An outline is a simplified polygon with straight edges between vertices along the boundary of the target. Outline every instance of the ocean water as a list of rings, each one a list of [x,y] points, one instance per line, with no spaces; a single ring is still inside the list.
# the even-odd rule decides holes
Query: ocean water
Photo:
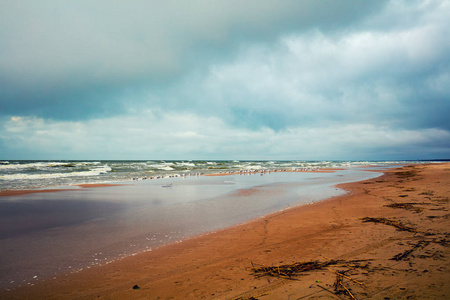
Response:
[[[189,161],[149,161],[145,160],[139,161],[62,161],[58,160],[52,161],[5,161],[0,161],[0,190],[60,187],[90,183],[112,183],[128,181],[135,179],[191,176],[197,174],[259,171],[264,170],[314,170],[322,168],[343,168],[371,165],[381,166],[421,162],[403,161]]]

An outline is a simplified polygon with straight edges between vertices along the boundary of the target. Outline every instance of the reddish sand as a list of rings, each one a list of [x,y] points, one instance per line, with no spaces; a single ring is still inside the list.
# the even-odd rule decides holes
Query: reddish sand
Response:
[[[450,236],[449,232],[450,164],[409,165],[400,169],[388,171],[382,177],[340,186],[350,191],[347,195],[277,213],[252,222],[161,248],[103,266],[64,276],[7,292],[0,292],[0,299],[325,299],[353,299],[344,293],[344,287],[357,299],[450,299]],[[291,279],[264,276],[257,278],[251,272],[252,265],[271,266],[311,261],[325,262],[331,260],[342,260],[341,264],[318,270],[308,271]],[[414,228],[409,231],[399,230],[387,224],[363,222],[364,217],[385,218],[393,224]],[[349,268],[349,260],[364,260],[365,268]],[[333,285],[337,278],[336,272],[345,273],[340,287],[336,291]],[[397,255],[400,259],[390,260]]]

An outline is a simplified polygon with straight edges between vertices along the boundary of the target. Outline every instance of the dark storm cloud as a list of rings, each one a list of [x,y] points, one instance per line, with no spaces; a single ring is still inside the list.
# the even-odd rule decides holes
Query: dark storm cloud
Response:
[[[212,66],[203,78],[189,78],[184,84],[160,96],[159,99],[171,99],[170,103],[177,103],[176,107],[190,106],[197,111],[201,110],[206,114],[218,115],[239,127],[243,126],[255,129],[266,127],[278,130],[294,127],[322,126],[335,123],[350,124],[369,123],[375,125],[403,129],[438,128],[449,130],[448,114],[450,102],[450,44],[448,39],[450,22],[442,19],[450,10],[435,5],[432,10],[424,10],[413,26],[391,26],[389,30],[372,29],[354,30],[345,34],[327,35],[317,30],[288,35],[275,45],[267,46],[256,45],[247,47],[234,60]],[[397,19],[398,23],[403,23],[403,19]],[[394,21],[387,19],[390,24]]]
[[[234,54],[239,45],[257,42],[263,43],[272,42],[281,34],[312,28],[328,31],[336,30],[344,26],[350,26],[383,5],[383,1],[280,1],[191,1],[187,2],[171,1],[133,1],[79,1],[73,2],[51,1],[20,1],[3,1],[0,5],[0,102],[2,114],[13,115],[32,115],[60,119],[83,119],[103,115],[106,110],[108,115],[123,112],[123,107],[115,98],[124,90],[165,86],[196,68],[209,65],[209,61],[224,61]],[[125,105],[130,105],[130,98]]]

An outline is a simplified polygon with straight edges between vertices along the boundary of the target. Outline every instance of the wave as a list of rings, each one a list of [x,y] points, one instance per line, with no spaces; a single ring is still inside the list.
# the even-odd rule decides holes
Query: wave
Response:
[[[62,167],[68,167],[72,168],[77,167],[83,167],[102,164],[99,162],[43,162],[21,163],[16,163],[2,162],[2,164],[0,164],[0,170],[16,169],[25,169],[46,170],[51,168]]]
[[[416,163],[412,161],[304,161],[300,160],[242,161],[237,160],[221,161],[196,160],[172,161],[154,160],[130,161],[9,161],[0,161],[0,179],[1,183],[0,190],[64,186],[85,183],[110,182],[119,182],[128,181],[134,178],[167,177],[183,173],[198,173],[205,174],[218,172],[237,171],[284,170],[329,168],[356,167],[367,165],[386,165],[410,163]]]
[[[81,177],[96,176],[110,172],[112,169],[107,165],[103,166],[86,171],[81,171],[61,173],[62,172],[54,173],[32,174],[23,173],[9,174],[1,175],[0,178],[2,180],[23,180],[46,179],[56,178],[73,177]]]
[[[182,163],[177,163],[177,166],[194,167],[195,167],[197,166],[193,163],[185,162],[180,162]]]
[[[161,170],[170,171],[175,170],[175,169],[169,166],[164,166],[157,168]]]

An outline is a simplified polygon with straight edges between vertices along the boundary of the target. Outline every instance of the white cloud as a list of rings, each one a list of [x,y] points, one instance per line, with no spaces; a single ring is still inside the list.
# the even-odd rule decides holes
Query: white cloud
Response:
[[[150,110],[135,116],[131,116],[89,121],[85,123],[71,122],[58,122],[32,118],[23,118],[19,120],[9,120],[0,138],[4,143],[4,154],[14,159],[14,148],[31,149],[30,158],[45,159],[50,154],[53,159],[74,159],[73,154],[79,159],[236,159],[385,159],[372,152],[389,150],[393,159],[405,158],[404,154],[415,148],[428,148],[438,153],[446,149],[443,141],[450,140],[450,132],[437,129],[413,130],[395,130],[385,127],[378,127],[368,124],[336,125],[310,128],[296,128],[281,132],[276,132],[267,128],[256,131],[230,127],[217,118],[205,118],[188,114],[164,115],[158,118]],[[413,153],[415,157],[420,157],[421,153]]]
[[[433,117],[424,113],[423,102],[435,102],[435,109],[427,106],[428,113],[441,114],[443,104],[436,93],[450,95],[450,89],[445,84],[448,76],[447,68],[449,64],[450,43],[448,39],[450,22],[423,17],[423,22],[407,28],[399,27],[346,32],[334,35],[326,35],[318,30],[286,35],[272,45],[251,45],[243,49],[233,61],[212,66],[204,79],[195,77],[186,85],[199,91],[189,101],[196,110],[201,104],[207,113],[219,116],[227,120],[250,128],[267,126],[278,130],[299,126],[315,126],[319,123],[339,120],[345,123],[371,122],[375,125],[384,126],[390,123],[406,127],[415,126],[413,119],[422,122]],[[439,11],[439,16],[450,12],[450,7],[445,11]],[[408,113],[412,118],[403,118]],[[426,15],[431,13],[421,12]]]

